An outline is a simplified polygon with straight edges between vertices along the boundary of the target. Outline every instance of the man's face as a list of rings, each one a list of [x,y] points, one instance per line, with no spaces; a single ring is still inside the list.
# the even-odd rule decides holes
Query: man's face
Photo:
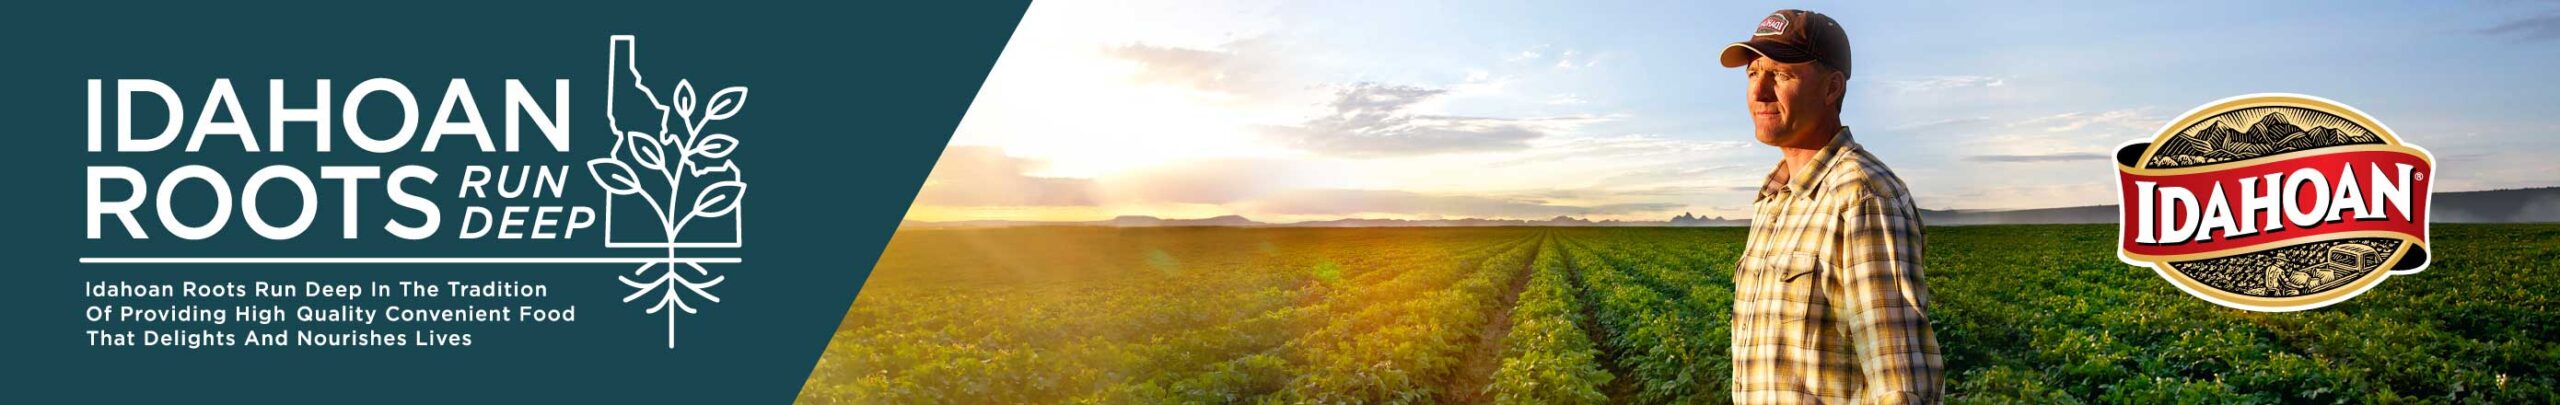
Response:
[[[1813,134],[1824,120],[1836,117],[1838,110],[1835,100],[1845,79],[1815,62],[1783,63],[1764,57],[1753,60],[1745,68],[1748,79],[1748,104],[1753,120],[1755,135],[1760,142],[1773,146],[1817,149],[1828,134]]]

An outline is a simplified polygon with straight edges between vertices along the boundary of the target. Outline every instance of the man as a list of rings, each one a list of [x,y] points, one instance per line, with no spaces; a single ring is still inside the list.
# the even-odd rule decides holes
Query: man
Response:
[[[1930,297],[1921,269],[1925,239],[1920,217],[1902,181],[1855,141],[1839,119],[1852,66],[1846,34],[1830,16],[1799,10],[1781,10],[1761,20],[1751,38],[1724,48],[1721,64],[1746,68],[1749,107],[1758,141],[1779,148],[1783,157],[1759,190],[1746,249],[1735,270],[1736,294],[1732,324],[1733,399],[1739,403],[1932,403],[1941,401],[1944,367],[1926,310]]]

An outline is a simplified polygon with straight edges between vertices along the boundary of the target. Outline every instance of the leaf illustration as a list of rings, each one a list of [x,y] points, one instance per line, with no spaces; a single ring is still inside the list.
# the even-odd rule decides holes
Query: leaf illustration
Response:
[[[733,161],[723,159],[716,161],[720,164],[713,165],[697,163],[691,167],[690,174],[695,177],[699,177],[707,174],[725,172],[731,171],[735,169]]]
[[[696,199],[692,215],[699,218],[714,218],[724,216],[736,210],[746,188],[746,184],[740,181],[730,180],[717,182],[702,190]]]
[[[642,188],[635,171],[623,162],[610,158],[599,158],[588,161],[588,167],[592,175],[600,186],[613,195],[630,195],[638,193]]]
[[[640,132],[631,132],[626,135],[630,140],[629,145],[635,161],[639,166],[652,170],[664,170],[663,145],[656,137]]]
[[[694,151],[701,156],[709,158],[726,158],[739,145],[739,141],[730,135],[716,133],[707,136],[695,147]]]
[[[680,80],[675,92],[673,101],[674,107],[680,115],[689,119],[694,116],[693,114],[696,103],[696,96],[694,91],[688,80]]]
[[[708,107],[707,120],[723,120],[735,115],[742,108],[748,89],[742,86],[731,86],[721,90],[713,96]]]

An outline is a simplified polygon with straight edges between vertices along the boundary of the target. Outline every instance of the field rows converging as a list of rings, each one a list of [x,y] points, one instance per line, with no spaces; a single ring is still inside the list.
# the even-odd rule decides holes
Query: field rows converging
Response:
[[[962,402],[1723,403],[1729,395],[1733,268],[1745,236],[1736,228],[1148,228],[1052,227],[902,231],[894,239],[802,390],[803,403]],[[2546,271],[2560,264],[2560,225],[2438,226],[2435,267],[2329,309],[2296,313],[2253,313],[2222,308],[2187,296],[2149,272],[2114,260],[2111,226],[2005,226],[1930,228],[1926,275],[1935,300],[1928,309],[1946,357],[1950,402],[2547,402],[2560,372],[2560,309],[2549,295],[2560,280]]]

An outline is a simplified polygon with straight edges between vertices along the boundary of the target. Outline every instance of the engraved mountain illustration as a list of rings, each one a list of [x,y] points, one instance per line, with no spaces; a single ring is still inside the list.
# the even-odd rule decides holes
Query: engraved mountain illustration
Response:
[[[2234,112],[2198,123],[2200,129],[2194,126],[2161,142],[2149,163],[2151,168],[2176,168],[2242,160],[2290,152],[2335,146],[2384,143],[2381,138],[2366,129],[2332,115],[2311,110],[2286,107],[2263,107]],[[2245,128],[2233,129],[2244,124]]]

